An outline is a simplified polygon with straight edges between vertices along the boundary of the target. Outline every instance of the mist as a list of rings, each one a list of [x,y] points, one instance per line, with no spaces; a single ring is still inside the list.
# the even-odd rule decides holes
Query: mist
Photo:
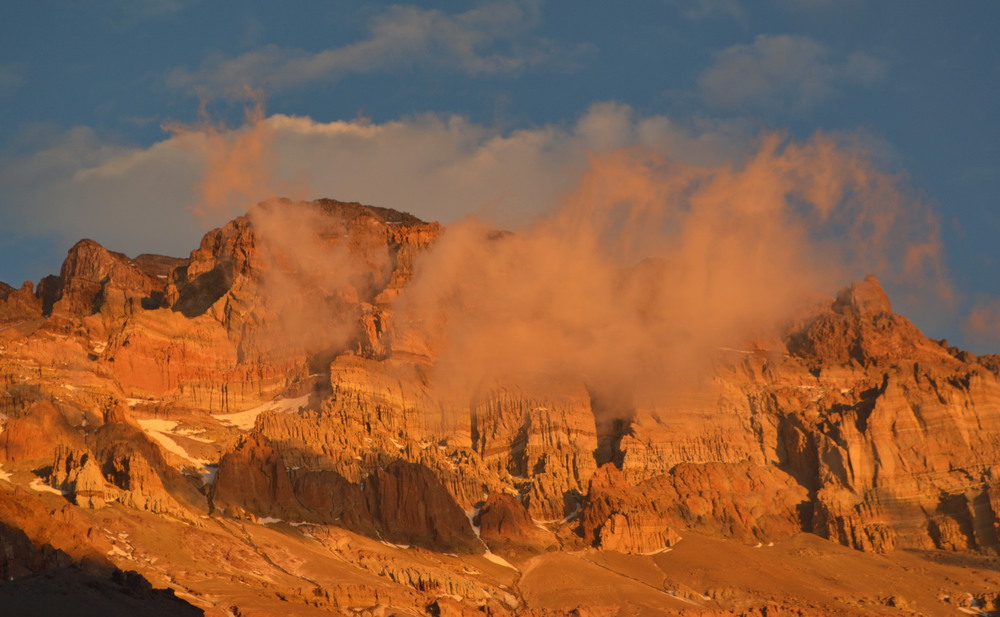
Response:
[[[508,234],[473,218],[450,226],[423,262],[397,307],[401,344],[417,330],[437,354],[438,381],[449,389],[470,393],[501,378],[536,375],[581,379],[588,384],[650,394],[704,379],[720,347],[775,346],[776,332],[822,292],[831,295],[841,286],[869,272],[902,287],[949,295],[942,269],[936,223],[925,207],[908,197],[898,178],[879,170],[859,143],[820,134],[801,144],[775,134],[763,134],[750,155],[738,162],[701,166],[679,160],[654,145],[629,147],[592,154],[578,184],[545,218]]]

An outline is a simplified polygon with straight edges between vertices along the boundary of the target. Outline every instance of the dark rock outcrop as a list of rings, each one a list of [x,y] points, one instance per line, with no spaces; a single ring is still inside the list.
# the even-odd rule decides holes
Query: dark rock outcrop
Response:
[[[493,552],[508,555],[520,556],[558,548],[558,542],[552,533],[536,525],[522,504],[515,496],[504,493],[492,492],[484,503],[474,521],[480,528],[480,537]]]
[[[467,517],[430,470],[419,464],[396,461],[378,471],[364,481],[364,490],[370,512],[384,539],[397,544],[413,544],[439,550],[468,553],[482,552],[482,546],[473,533]]]

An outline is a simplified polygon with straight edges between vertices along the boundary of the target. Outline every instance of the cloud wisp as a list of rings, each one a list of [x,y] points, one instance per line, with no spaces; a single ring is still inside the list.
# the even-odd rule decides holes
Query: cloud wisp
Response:
[[[349,74],[386,70],[398,67],[427,66],[452,70],[471,75],[515,73],[541,64],[570,62],[580,50],[563,50],[550,41],[530,34],[539,22],[539,3],[533,0],[495,0],[456,14],[449,14],[439,10],[397,5],[372,19],[367,38],[355,43],[314,52],[269,45],[235,56],[217,55],[209,58],[197,69],[176,68],[168,74],[166,80],[169,87],[205,98],[234,95],[249,87],[272,93],[319,81],[335,81]]]
[[[835,96],[841,89],[856,85],[870,85],[883,77],[888,69],[887,61],[862,51],[856,51],[846,55],[837,54],[821,43],[809,37],[794,35],[758,35],[751,44],[732,46],[716,53],[713,64],[699,77],[698,88],[703,101],[718,109],[733,111],[749,111],[761,113],[799,113],[809,110]]]
[[[8,97],[20,88],[24,82],[23,67],[17,64],[9,63],[0,63],[0,100]]]
[[[996,349],[1000,344],[1000,298],[990,297],[979,299],[971,309],[963,325],[963,335],[970,346],[975,350],[988,349]]]
[[[246,212],[257,203],[275,196],[298,197],[293,186],[279,183],[275,171],[274,128],[265,120],[263,100],[260,94],[247,89],[244,94],[249,103],[245,108],[244,124],[234,129],[212,121],[202,106],[199,122],[193,125],[169,123],[163,127],[175,136],[177,145],[188,150],[202,161],[203,172],[194,189],[193,212],[199,216],[215,220],[232,218]]]

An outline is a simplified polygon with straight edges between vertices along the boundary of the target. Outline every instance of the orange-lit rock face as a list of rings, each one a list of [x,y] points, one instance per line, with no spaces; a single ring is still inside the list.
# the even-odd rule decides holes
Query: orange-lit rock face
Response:
[[[63,414],[48,401],[43,401],[33,405],[17,416],[6,421],[3,433],[0,433],[0,447],[5,459],[11,462],[37,460],[51,457],[54,449],[60,446],[73,446],[82,444],[81,436],[76,432]]]
[[[439,227],[393,211],[328,201],[305,204],[275,201],[208,233],[187,261],[178,260],[164,275],[169,259],[143,255],[133,261],[86,241],[75,246],[65,264],[54,306],[63,315],[83,317],[104,306],[111,318],[85,324],[93,337],[101,337],[98,362],[119,383],[127,397],[161,400],[215,412],[242,410],[283,391],[292,380],[317,368],[308,366],[313,357],[329,358],[352,348],[371,356],[386,356],[384,337],[388,324],[387,303],[410,278],[415,257],[435,240]]]
[[[109,251],[90,240],[82,240],[71,248],[60,272],[61,286],[56,292],[51,311],[75,316],[86,315],[103,311],[112,315],[124,311],[126,303],[137,303],[143,308],[155,308],[161,305],[167,274],[174,268],[182,265],[184,260],[146,255],[132,260],[121,254]]]
[[[608,357],[569,358],[553,364],[550,352],[516,339],[550,322],[546,304],[527,297],[461,296],[463,302],[487,300],[503,335],[515,338],[496,356],[476,346],[503,336],[466,330],[474,322],[455,311],[425,312],[456,289],[435,289],[434,303],[409,294],[416,279],[427,281],[429,268],[450,266],[437,251],[442,229],[398,212],[330,201],[301,204],[277,200],[208,233],[187,261],[147,255],[131,259],[84,240],[71,250],[60,276],[19,289],[0,287],[0,487],[31,491],[17,500],[59,500],[86,538],[87,529],[110,529],[124,520],[211,540],[203,558],[220,562],[235,588],[256,588],[255,603],[273,591],[274,581],[251,579],[254,570],[302,574],[287,592],[303,606],[343,607],[384,601],[451,607],[473,599],[496,614],[511,614],[517,605],[513,572],[484,549],[519,562],[525,583],[517,593],[539,600],[532,573],[583,567],[568,552],[592,548],[633,577],[639,564],[657,562],[681,551],[688,538],[725,539],[742,547],[794,541],[804,531],[868,553],[895,549],[995,550],[1000,545],[1000,382],[995,357],[979,358],[928,339],[893,307],[872,276],[752,339],[721,343],[692,361],[692,370],[630,380],[637,330],[630,323],[628,345],[610,348],[616,342],[613,323],[590,339],[587,353],[608,347]],[[156,541],[148,539],[143,557],[114,532],[92,531],[106,554],[156,573]],[[641,287],[657,284],[664,264],[649,261],[612,277],[636,308]],[[708,610],[743,610],[726,592],[685,591],[687,599]],[[486,244],[467,254],[485,259],[504,254],[519,242],[504,234],[483,234]],[[593,314],[545,340],[587,338]],[[321,562],[344,578],[317,591],[300,581],[318,580]],[[521,330],[505,311],[533,306],[539,318]],[[180,566],[192,590],[221,574]],[[670,330],[649,313],[649,337]],[[613,378],[590,371],[616,362]],[[483,351],[459,365],[462,351]],[[521,361],[511,350],[539,352]]]

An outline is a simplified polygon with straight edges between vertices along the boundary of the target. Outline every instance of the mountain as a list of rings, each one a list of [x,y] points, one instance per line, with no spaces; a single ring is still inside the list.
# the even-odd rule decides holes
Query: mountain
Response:
[[[203,611],[207,615],[697,615],[701,616],[951,614],[1000,609],[1000,357],[971,354],[926,337],[893,307],[874,276],[851,284],[832,297],[805,301],[792,318],[710,350],[705,369],[644,385],[530,362],[470,374],[455,356],[458,320],[477,307],[455,300],[455,313],[421,310],[421,292],[450,297],[448,261],[427,259],[453,231],[392,210],[342,202],[271,200],[208,234],[186,260],[145,254],[132,259],[84,239],[71,248],[59,274],[16,288],[0,284],[0,531],[1,598],[75,598],[90,607],[94,592],[123,611]],[[649,261],[621,275],[649,287],[669,283]],[[487,259],[517,235],[490,231],[470,258]],[[73,614],[73,603],[51,601],[48,614]]]

